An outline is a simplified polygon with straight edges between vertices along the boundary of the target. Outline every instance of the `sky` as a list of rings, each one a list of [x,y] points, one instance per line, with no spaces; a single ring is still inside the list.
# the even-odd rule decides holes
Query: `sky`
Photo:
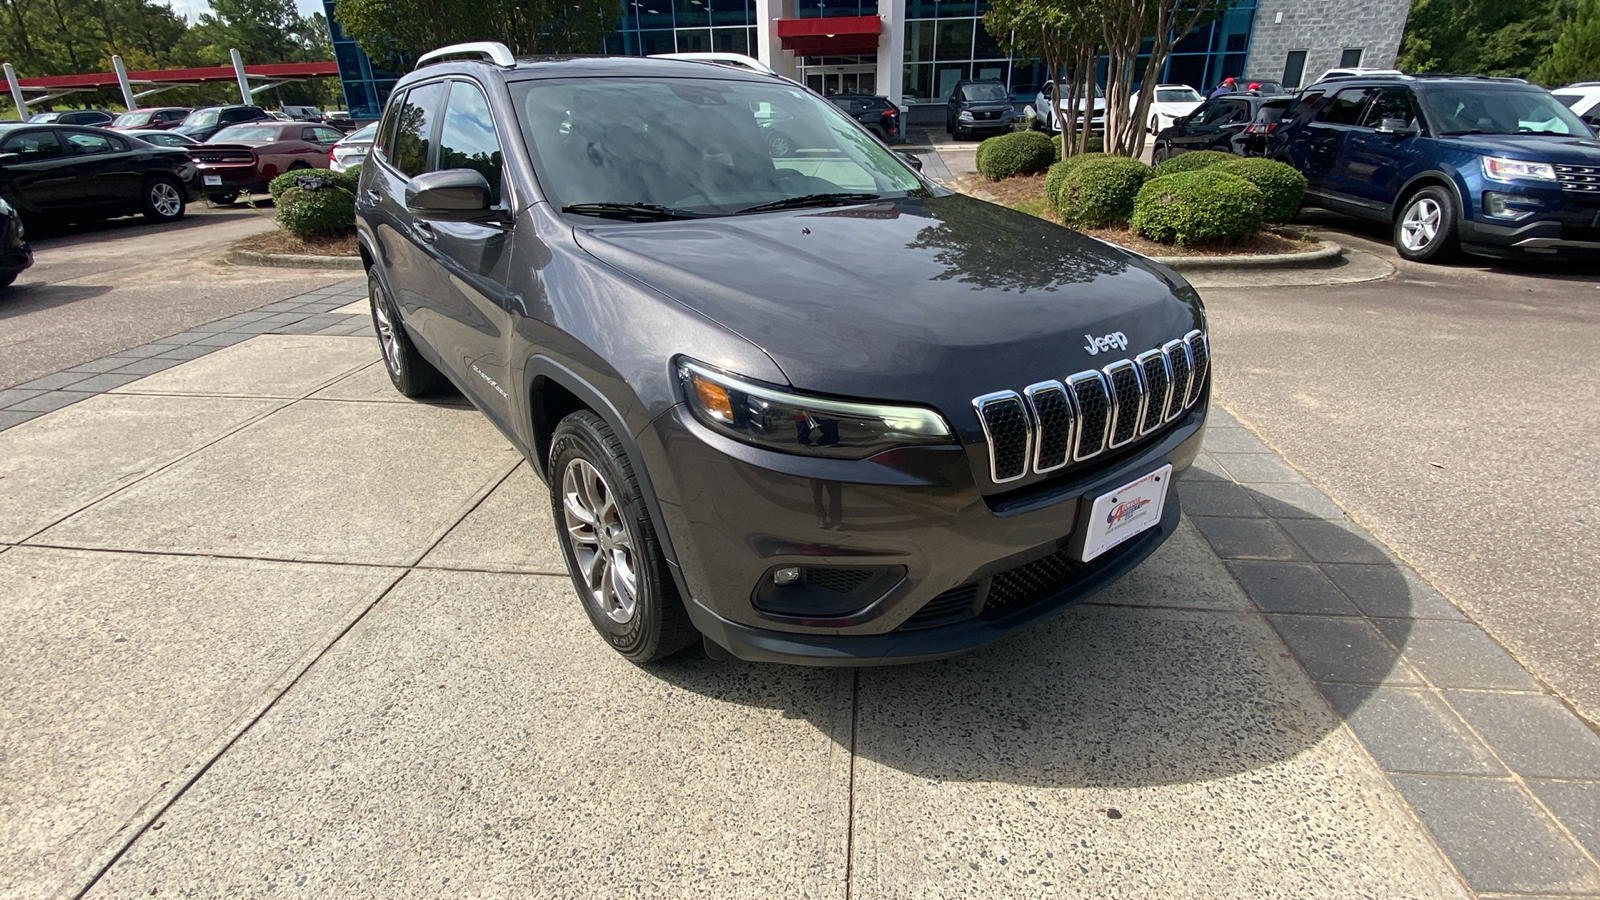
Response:
[[[192,21],[200,14],[209,11],[210,6],[208,0],[170,0],[169,4],[174,11]],[[296,0],[296,4],[302,14],[309,14],[313,12],[324,12],[322,0]]]

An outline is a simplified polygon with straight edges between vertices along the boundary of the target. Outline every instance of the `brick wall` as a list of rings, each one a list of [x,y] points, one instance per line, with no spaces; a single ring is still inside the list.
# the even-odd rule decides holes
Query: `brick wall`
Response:
[[[1301,85],[1310,84],[1328,69],[1338,65],[1344,48],[1363,48],[1362,67],[1393,67],[1410,7],[1410,0],[1258,0],[1250,52],[1246,68],[1246,80],[1282,80],[1289,50],[1308,51]]]

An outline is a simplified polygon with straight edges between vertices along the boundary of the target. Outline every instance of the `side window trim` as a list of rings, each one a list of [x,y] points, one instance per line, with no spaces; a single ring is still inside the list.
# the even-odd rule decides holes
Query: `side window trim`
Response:
[[[469,78],[457,77],[452,80],[452,88],[447,92],[438,122],[434,148],[435,159],[444,146],[444,126],[451,110],[451,98],[455,96],[457,84],[464,85],[464,90],[474,91],[490,114],[489,121],[490,132],[501,156],[500,185],[491,185],[497,197],[496,207],[512,208],[510,184],[505,173],[506,159],[505,140],[493,116],[493,102],[490,98],[492,93],[483,85]]]
[[[400,111],[409,93],[409,89],[405,91],[392,91],[386,104],[374,142],[374,154],[380,162],[393,169],[392,157],[393,147]]]

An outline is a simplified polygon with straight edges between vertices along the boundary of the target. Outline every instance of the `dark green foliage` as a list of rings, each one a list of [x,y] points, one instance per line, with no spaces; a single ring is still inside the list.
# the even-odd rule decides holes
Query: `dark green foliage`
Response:
[[[275,179],[270,187],[282,187],[276,197],[276,220],[281,227],[302,239],[343,236],[354,227],[354,193],[343,186],[326,172],[294,172]]]
[[[1211,170],[1239,176],[1257,186],[1264,194],[1263,220],[1268,223],[1279,224],[1289,222],[1299,210],[1307,185],[1306,178],[1290,166],[1279,162],[1258,158],[1235,158],[1214,165]]]
[[[1049,138],[1039,132],[1014,132],[987,139],[979,145],[976,161],[979,172],[988,180],[999,180],[1016,175],[1035,174],[1047,170],[1054,160],[1054,149]]]
[[[338,185],[354,194],[356,193],[362,166],[358,164],[340,172],[328,171],[327,175]]]
[[[1103,155],[1099,158],[1086,160],[1068,168],[1059,181],[1057,192],[1050,196],[1063,224],[1076,227],[1095,227],[1126,222],[1132,212],[1135,199],[1152,172],[1150,167],[1139,161],[1123,157]]]
[[[1159,176],[1183,172],[1189,172],[1207,168],[1218,163],[1239,159],[1236,155],[1220,151],[1203,150],[1187,152],[1170,158],[1155,166],[1155,174]]]
[[[1577,0],[1571,16],[1563,24],[1560,35],[1532,76],[1532,80],[1551,88],[1575,82],[1600,79],[1600,0]]]
[[[1137,195],[1129,225],[1132,231],[1158,243],[1186,245],[1198,243],[1235,241],[1259,231],[1265,199],[1260,189],[1238,176],[1208,169],[1154,177],[1146,182]]]
[[[1101,153],[1104,149],[1104,143],[1102,137],[1095,135],[1091,135],[1088,139],[1088,143],[1087,150],[1082,154],[1074,154],[1077,156],[1082,156],[1088,154],[1096,154]],[[1052,138],[1058,159],[1063,158],[1061,153],[1062,141],[1062,136],[1059,133]]]
[[[1507,76],[1525,76],[1548,55],[1562,30],[1562,15],[1575,5],[1569,0],[1413,0],[1396,67],[1407,72],[1437,72]]]

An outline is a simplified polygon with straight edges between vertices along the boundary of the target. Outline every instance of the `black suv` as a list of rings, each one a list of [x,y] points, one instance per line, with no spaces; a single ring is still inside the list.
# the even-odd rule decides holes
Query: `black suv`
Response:
[[[947,103],[945,131],[959,140],[977,132],[991,131],[1000,132],[1011,130],[1015,117],[1015,108],[1012,92],[1003,82],[991,79],[971,80],[963,79],[956,84]]]
[[[1174,479],[1199,449],[1210,387],[1204,308],[1195,292],[1172,270],[1037,218],[943,189],[919,175],[825,99],[780,77],[692,61],[643,58],[514,59],[503,47],[478,45],[437,50],[395,85],[358,187],[358,237],[383,358],[397,390],[415,397],[451,381],[505,433],[548,484],[557,534],[582,605],[600,634],[628,659],[649,662],[705,637],[708,652],[759,660],[843,666],[931,659],[970,649],[1031,624],[1096,591],[1147,557],[1179,523]],[[774,157],[760,123],[779,115],[813,136],[801,157]]]
[[[171,130],[203,143],[224,128],[241,123],[270,119],[270,115],[262,108],[250,105],[233,105],[194,109],[183,121]]]
[[[903,140],[899,108],[886,97],[864,94],[839,94],[826,97],[829,101],[855,119],[886,143],[897,143]]]
[[[1185,152],[1208,150],[1250,155],[1257,133],[1252,130],[1264,108],[1275,108],[1278,114],[1290,99],[1288,95],[1274,95],[1251,92],[1236,92],[1208,99],[1191,113],[1175,120],[1173,124],[1156,135],[1151,159],[1156,163]]]
[[[1477,77],[1388,75],[1349,78],[1308,87],[1283,117],[1274,137],[1273,156],[1296,167],[1308,178],[1307,203],[1390,224],[1396,249],[1406,259],[1430,261],[1446,258],[1458,250],[1486,256],[1600,256],[1600,148],[1588,126],[1546,90],[1519,80]]]

